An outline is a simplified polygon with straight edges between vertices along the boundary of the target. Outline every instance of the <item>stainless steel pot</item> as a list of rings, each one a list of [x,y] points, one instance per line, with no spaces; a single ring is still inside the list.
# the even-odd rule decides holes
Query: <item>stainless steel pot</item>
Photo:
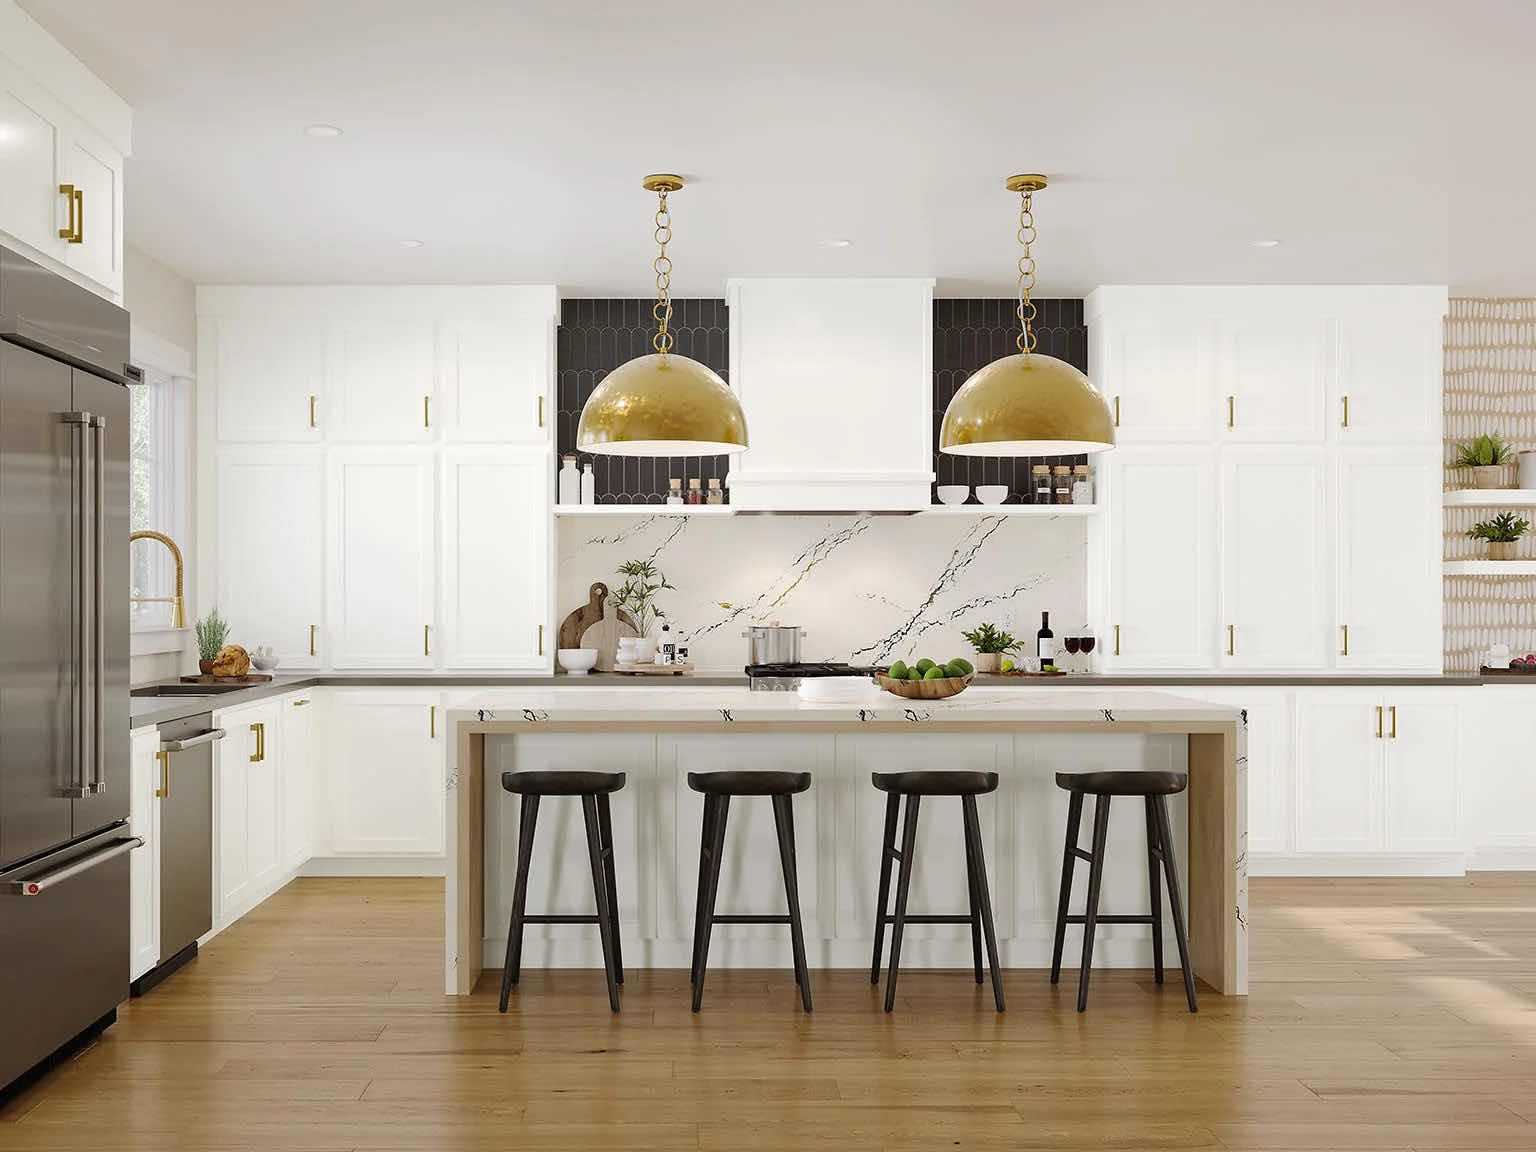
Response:
[[[800,642],[804,632],[799,626],[784,626],[774,623],[765,625],[754,625],[742,634],[749,642],[748,665],[796,663],[800,662]]]

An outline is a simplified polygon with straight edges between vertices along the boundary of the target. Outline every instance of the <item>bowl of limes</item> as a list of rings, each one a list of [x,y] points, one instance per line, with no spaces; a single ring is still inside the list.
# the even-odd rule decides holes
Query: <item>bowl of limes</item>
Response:
[[[901,660],[893,662],[888,671],[878,676],[881,687],[892,694],[908,699],[936,700],[949,698],[963,691],[974,677],[974,666],[963,657],[941,664],[929,658],[919,659],[910,666]]]

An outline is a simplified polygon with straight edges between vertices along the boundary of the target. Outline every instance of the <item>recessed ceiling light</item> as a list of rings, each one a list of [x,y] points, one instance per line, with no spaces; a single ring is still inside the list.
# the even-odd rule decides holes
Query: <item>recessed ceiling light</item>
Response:
[[[314,138],[333,138],[343,136],[343,130],[336,126],[328,124],[318,123],[305,126],[304,133],[308,136]]]
[[[399,243],[401,247],[409,249],[415,249],[423,247],[424,242],[419,239],[401,239]]]
[[[841,249],[850,247],[853,243],[850,239],[842,238],[830,238],[821,241],[822,246],[828,248]]]
[[[1255,248],[1266,249],[1278,247],[1281,242],[1276,239],[1258,239],[1250,241],[1250,245]]]

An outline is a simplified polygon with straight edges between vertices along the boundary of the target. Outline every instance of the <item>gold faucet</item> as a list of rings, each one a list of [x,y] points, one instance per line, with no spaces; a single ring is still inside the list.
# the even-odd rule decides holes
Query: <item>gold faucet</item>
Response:
[[[174,595],[170,597],[130,597],[130,603],[169,603],[173,605],[171,627],[179,629],[185,627],[184,595],[184,562],[181,550],[171,537],[158,531],[143,530],[130,533],[130,543],[141,540],[153,540],[162,543],[170,552],[175,566],[174,585]]]

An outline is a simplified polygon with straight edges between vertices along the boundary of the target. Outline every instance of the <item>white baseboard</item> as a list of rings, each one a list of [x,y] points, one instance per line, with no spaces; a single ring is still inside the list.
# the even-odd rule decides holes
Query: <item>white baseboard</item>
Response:
[[[397,857],[338,857],[311,857],[298,874],[305,876],[328,877],[441,877],[446,875],[446,857],[401,856]]]
[[[1468,854],[1460,852],[1442,853],[1403,853],[1249,854],[1248,873],[1250,877],[1431,877],[1463,876],[1470,866]]]
[[[1476,848],[1470,853],[1467,867],[1469,871],[1536,871],[1536,845],[1525,846],[1505,846]]]

